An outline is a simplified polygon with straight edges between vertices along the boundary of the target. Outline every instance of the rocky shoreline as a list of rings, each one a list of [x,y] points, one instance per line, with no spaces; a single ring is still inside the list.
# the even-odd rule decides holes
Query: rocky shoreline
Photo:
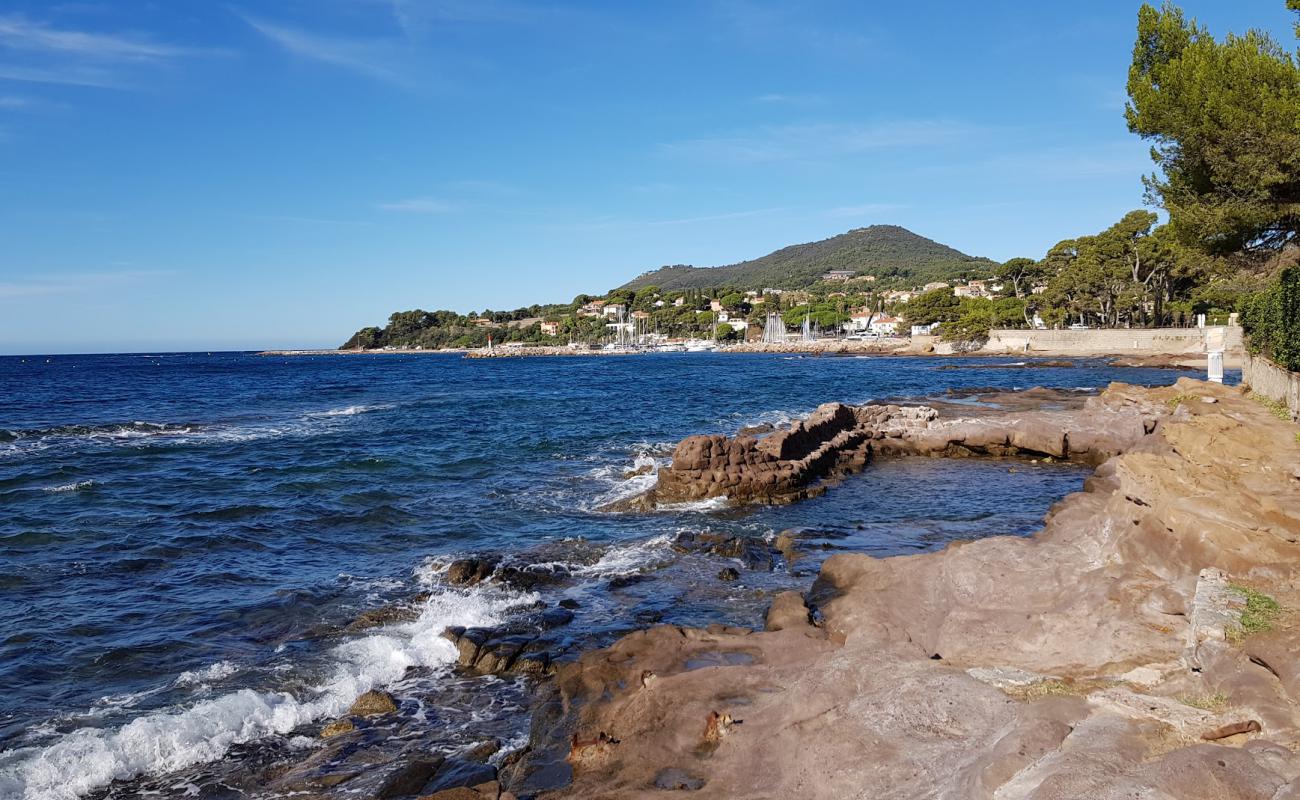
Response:
[[[874,460],[916,456],[995,459],[1013,473],[1026,461],[1069,460],[1096,467],[1082,490],[1057,502],[1034,537],[995,536],[909,557],[803,553],[797,530],[771,539],[684,529],[670,541],[672,551],[733,563],[716,574],[720,585],[784,567],[812,584],[773,596],[761,631],[727,624],[663,625],[637,615],[641,629],[592,643],[569,629],[577,602],[536,603],[495,628],[446,628],[463,679],[510,681],[531,694],[528,743],[485,740],[444,755],[421,748],[409,700],[371,689],[340,717],[319,722],[319,747],[305,760],[268,769],[260,778],[272,792],[315,797],[351,795],[428,800],[654,797],[680,790],[704,797],[1068,799],[1072,797],[1300,799],[1300,630],[1293,612],[1300,604],[1300,435],[1243,390],[1183,379],[1171,387],[1149,389],[1114,383],[1099,396],[1070,391],[969,389],[921,404],[823,405],[802,421],[682,440],[653,488],[612,510],[643,512],[662,505],[725,497],[732,503],[789,503],[813,496]],[[440,581],[455,590],[524,593],[563,588],[575,575],[544,549],[530,555],[463,557],[444,566]],[[366,630],[413,618],[425,598],[357,616],[346,630]],[[653,578],[633,572],[608,581],[613,592]],[[373,744],[409,738],[401,754],[382,756]]]
[[[1173,387],[1152,390],[1118,385],[1076,407],[947,419],[931,408],[825,406],[793,428],[764,437],[693,437],[683,442],[650,501],[736,493],[734,501],[794,501],[839,469],[854,469],[873,455],[908,454],[1080,459],[1098,465],[1084,490],[1059,502],[1033,538],[993,537],[928,554],[877,559],[857,554],[832,555],[808,591],[778,595],[762,632],[717,625],[701,629],[655,626],[556,667],[554,679],[538,686],[530,745],[502,762],[501,783],[517,796],[650,797],[686,789],[701,797],[1204,798],[1300,798],[1300,674],[1295,661],[1300,635],[1290,611],[1300,604],[1300,445],[1293,428],[1237,389],[1183,379]]]
[[[1036,350],[1030,353],[977,350],[957,352],[937,352],[932,342],[910,342],[906,340],[884,343],[837,339],[783,343],[744,342],[719,347],[713,352],[733,354],[770,354],[819,357],[890,356],[996,359],[1035,359],[1031,361],[1003,364],[1012,367],[1073,366],[1073,362],[1058,360],[1069,358],[1104,359],[1114,366],[1204,371],[1206,365],[1206,357],[1184,353],[1161,353],[1148,350],[1132,350],[1103,354],[1081,354],[1075,351]],[[343,350],[339,349],[271,350],[258,352],[258,356],[387,355],[459,355],[471,359],[503,359],[538,357],[584,357],[645,355],[649,352],[629,350],[578,349],[548,345],[523,347],[498,347],[493,350],[454,348],[422,350],[408,349]],[[1240,367],[1241,357],[1234,351],[1226,356],[1226,365],[1235,368]],[[999,365],[987,364],[991,369]]]

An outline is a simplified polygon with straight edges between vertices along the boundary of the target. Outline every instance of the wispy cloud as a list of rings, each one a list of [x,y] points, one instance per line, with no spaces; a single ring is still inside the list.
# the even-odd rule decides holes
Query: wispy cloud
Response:
[[[143,65],[156,65],[184,57],[223,54],[228,51],[163,43],[139,34],[125,34],[80,30],[58,27],[19,14],[0,15],[0,50],[11,63],[0,64],[0,80],[106,88],[127,88],[124,71]]]
[[[867,204],[837,207],[829,209],[825,212],[827,216],[839,218],[858,218],[871,217],[899,210],[905,207],[901,204],[893,203],[867,203]]]
[[[450,181],[442,184],[430,193],[399,200],[377,203],[375,207],[385,211],[432,215],[475,209],[489,209],[501,212],[500,204],[522,195],[523,191],[515,185],[496,180],[471,178]]]
[[[508,2],[504,0],[379,0],[390,6],[393,17],[408,35],[421,36],[438,23],[486,23],[531,24],[556,15],[558,10],[535,4]]]
[[[0,80],[6,80],[31,83],[53,84],[114,89],[127,88],[127,82],[115,72],[107,69],[86,65],[71,64],[52,67],[34,67],[0,64]]]
[[[419,197],[378,204],[378,208],[387,211],[430,215],[443,214],[456,210],[456,205],[450,202],[431,197]]]
[[[778,93],[774,92],[762,94],[754,98],[756,103],[771,105],[813,105],[825,102],[822,95],[797,93]]]
[[[190,55],[209,53],[213,51],[160,43],[139,37],[56,28],[44,23],[18,15],[0,15],[0,45],[10,49],[61,53],[103,61],[154,61]]]
[[[490,179],[463,179],[446,183],[446,189],[452,192],[491,197],[512,197],[521,194],[520,188],[512,184]]]
[[[258,215],[250,218],[268,222],[287,223],[309,225],[329,226],[366,227],[372,226],[374,223],[364,220],[349,220],[293,215]]]
[[[550,229],[572,231],[587,231],[617,229],[652,228],[670,226],[685,226],[756,217],[781,212],[787,209],[779,208],[766,208],[678,218],[647,220],[630,219],[607,216],[579,222],[549,224],[542,226]]]
[[[972,159],[953,164],[932,165],[921,170],[929,173],[966,176],[1001,184],[1027,182],[1038,184],[1044,181],[1073,181],[1131,175],[1136,183],[1139,176],[1153,170],[1147,147],[1139,141],[1124,139],[1110,142],[1078,145],[1069,148],[1053,147],[1027,147],[981,159]]]
[[[398,44],[381,40],[327,36],[275,23],[253,16],[241,14],[245,22],[274,44],[296,57],[328,64],[384,81],[404,85],[406,81],[390,60]]]
[[[131,285],[173,273],[165,270],[120,270],[118,271],[75,273],[36,277],[24,280],[0,282],[0,300],[14,299],[46,295],[101,291],[117,286]]]
[[[714,14],[721,24],[721,30],[753,46],[767,48],[776,40],[786,52],[791,48],[810,55],[839,57],[869,55],[879,50],[880,38],[873,31],[849,29],[842,20],[837,25],[826,25],[807,12],[802,3],[762,3],[751,0],[716,0],[712,3]]]
[[[829,123],[770,126],[739,134],[697,138],[659,145],[660,152],[669,156],[742,163],[757,163],[796,160],[811,161],[887,148],[926,147],[958,141],[977,131],[969,124],[946,120],[896,120],[856,124]]]

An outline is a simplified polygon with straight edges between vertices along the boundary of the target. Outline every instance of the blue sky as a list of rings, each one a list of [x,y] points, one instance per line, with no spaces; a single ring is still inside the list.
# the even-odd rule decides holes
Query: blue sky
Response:
[[[605,291],[659,264],[724,264],[873,223],[896,223],[972,254],[999,259],[1041,253],[1059,239],[1100,229],[1142,203],[1140,175],[1151,170],[1146,145],[1125,130],[1121,107],[1138,3],[769,2],[528,3],[511,0],[366,0],[30,2],[0,2],[0,353],[335,346],[356,329],[404,308],[502,309]],[[1189,0],[1182,5],[1217,33],[1260,26],[1294,48],[1283,0]]]

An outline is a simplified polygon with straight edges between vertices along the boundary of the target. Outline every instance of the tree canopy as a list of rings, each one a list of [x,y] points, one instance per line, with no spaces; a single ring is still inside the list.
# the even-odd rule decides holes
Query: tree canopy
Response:
[[[1130,99],[1125,112],[1130,130],[1153,142],[1152,157],[1161,173],[1145,179],[1149,195],[1167,208],[1177,238],[1218,254],[1254,249],[1276,250],[1300,238],[1300,63],[1264,32],[1254,31],[1217,39],[1168,1],[1159,10],[1144,4],[1139,11],[1137,36],[1127,87]],[[1287,0],[1289,9],[1300,12],[1300,0]]]

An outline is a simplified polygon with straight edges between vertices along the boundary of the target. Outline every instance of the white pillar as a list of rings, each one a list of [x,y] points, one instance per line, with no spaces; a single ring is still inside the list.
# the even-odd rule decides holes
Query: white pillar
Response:
[[[1223,383],[1223,368],[1224,350],[1213,350],[1208,353],[1208,380],[1212,382]]]

